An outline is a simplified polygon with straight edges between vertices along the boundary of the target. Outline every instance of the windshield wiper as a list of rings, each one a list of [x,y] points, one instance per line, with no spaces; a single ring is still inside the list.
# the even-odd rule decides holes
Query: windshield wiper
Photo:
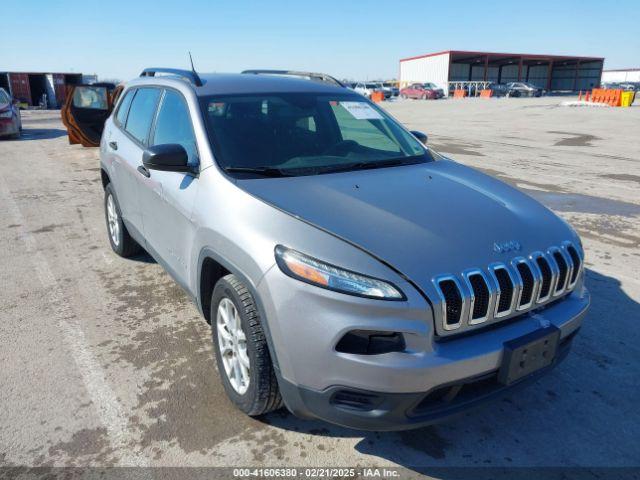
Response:
[[[383,168],[386,167],[397,166],[421,163],[422,156],[412,156],[408,157],[393,158],[384,160],[374,161],[355,162],[341,165],[332,165],[318,168],[324,173],[328,173],[357,170]]]
[[[267,177],[282,177],[295,176],[282,169],[271,167],[255,167],[229,166],[224,168],[225,171],[229,173],[251,173],[256,174]]]

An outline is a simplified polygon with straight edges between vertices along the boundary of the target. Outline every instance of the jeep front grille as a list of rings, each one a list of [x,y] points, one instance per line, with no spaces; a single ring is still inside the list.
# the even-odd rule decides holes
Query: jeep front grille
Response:
[[[569,242],[564,242],[561,247],[551,247],[545,252],[536,251],[527,256],[516,257],[508,263],[493,263],[485,269],[476,268],[465,270],[461,275],[462,283],[457,275],[449,274],[437,276],[433,281],[440,299],[438,320],[444,331],[463,330],[504,319],[537,307],[572,291],[577,282],[582,265],[582,258],[576,247]]]

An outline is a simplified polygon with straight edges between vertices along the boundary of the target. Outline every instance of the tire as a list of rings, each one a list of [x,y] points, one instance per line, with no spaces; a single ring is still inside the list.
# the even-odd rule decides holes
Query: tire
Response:
[[[105,188],[104,206],[105,212],[105,218],[108,236],[111,247],[115,253],[122,257],[130,257],[140,252],[142,247],[131,237],[122,219],[121,212],[119,205],[111,184],[109,183]]]
[[[211,324],[214,347],[218,369],[225,391],[230,400],[242,411],[249,416],[259,416],[278,409],[283,405],[260,317],[253,298],[243,283],[232,273],[219,280],[213,290],[211,302]],[[241,332],[234,328],[238,319]],[[243,364],[247,367],[245,372]],[[223,343],[227,344],[222,348]]]

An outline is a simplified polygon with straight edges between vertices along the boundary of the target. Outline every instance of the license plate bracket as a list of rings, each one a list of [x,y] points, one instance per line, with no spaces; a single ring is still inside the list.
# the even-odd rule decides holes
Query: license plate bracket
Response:
[[[526,335],[504,343],[504,352],[502,364],[498,374],[498,381],[504,385],[508,385],[517,381],[527,376],[536,371],[546,367],[552,364],[555,358],[557,352],[560,336],[560,330],[554,326],[549,327],[537,330]]]

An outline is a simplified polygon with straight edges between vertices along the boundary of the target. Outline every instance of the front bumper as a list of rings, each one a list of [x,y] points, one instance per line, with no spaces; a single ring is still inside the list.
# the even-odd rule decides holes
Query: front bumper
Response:
[[[362,430],[385,431],[419,428],[452,419],[471,409],[501,397],[533,382],[547,373],[567,357],[577,330],[561,341],[555,360],[551,365],[507,386],[497,382],[497,371],[460,380],[440,386],[427,392],[413,393],[393,393],[375,392],[338,386],[332,387],[320,392],[297,386],[281,378],[278,379],[281,393],[289,410],[298,417],[311,419],[315,418],[346,427]]]
[[[398,280],[393,281],[408,297],[406,302],[388,302],[363,299],[318,288],[292,279],[273,267],[259,285],[259,295],[263,300],[264,315],[267,320],[283,399],[288,408],[296,415],[321,419],[353,428],[378,430],[417,427],[446,418],[516,386],[491,388],[479,393],[477,388],[463,388],[467,392],[451,405],[432,407],[424,403],[426,398],[446,387],[475,384],[480,380],[496,383],[495,376],[503,361],[504,344],[547,326],[559,328],[563,348],[559,350],[555,364],[566,355],[570,340],[581,325],[591,299],[581,281],[572,293],[549,304],[506,321],[488,326],[484,329],[448,338],[439,338],[434,334],[432,312],[424,299]],[[404,350],[380,354],[360,354],[338,351],[337,345],[344,335],[354,330],[396,332],[403,334],[406,344]],[[375,408],[363,411],[338,405],[335,395],[343,390],[349,395],[368,397]],[[534,372],[536,377],[547,370]]]

